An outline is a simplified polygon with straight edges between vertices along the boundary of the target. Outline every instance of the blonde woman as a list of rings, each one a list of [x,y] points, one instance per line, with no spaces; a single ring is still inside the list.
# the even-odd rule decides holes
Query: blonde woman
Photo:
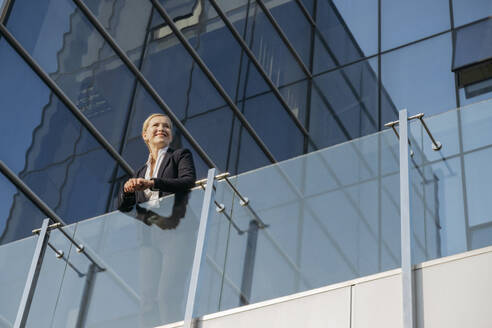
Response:
[[[154,200],[172,193],[180,193],[185,192],[192,188],[195,184],[196,176],[195,169],[191,152],[187,149],[173,149],[169,147],[173,137],[171,120],[166,115],[160,114],[152,114],[144,121],[142,129],[142,137],[148,148],[149,154],[146,164],[136,171],[135,176],[127,181],[120,192],[118,202],[118,209],[122,211],[130,211],[134,205],[150,200]]]

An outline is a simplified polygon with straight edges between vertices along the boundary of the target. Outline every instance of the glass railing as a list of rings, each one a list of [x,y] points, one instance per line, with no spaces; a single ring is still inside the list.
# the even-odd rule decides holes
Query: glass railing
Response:
[[[393,131],[389,129],[365,137],[216,182],[212,199],[208,199],[202,189],[193,189],[188,196],[169,196],[152,203],[142,204],[139,210],[128,213],[114,212],[63,228],[89,253],[94,262],[81,254],[57,229],[51,232],[50,243],[65,253],[62,260],[47,248],[26,326],[68,327],[83,326],[153,327],[183,320],[187,309],[193,308],[193,317],[270,299],[401,267],[400,143]],[[443,145],[439,151],[432,150],[430,139],[418,119],[408,123],[410,144],[409,171],[410,209],[412,229],[412,264],[486,246],[492,245],[492,204],[488,199],[487,187],[492,184],[492,171],[487,169],[492,157],[492,100],[424,119],[431,133]],[[0,247],[0,327],[12,327],[37,238],[33,236]],[[190,302],[190,282],[198,275],[198,288],[195,301]],[[199,236],[205,237],[205,252],[196,253]],[[209,220],[205,230],[198,229],[202,218]],[[205,212],[207,203],[213,208]]]
[[[229,229],[227,248],[220,289],[220,304],[198,304],[197,316],[206,313],[203,309],[222,310],[307,290],[395,268],[400,266],[399,174],[398,141],[391,130],[379,133],[246,173],[230,179],[242,196],[249,200],[248,206],[243,206],[240,197],[227,187],[227,191],[234,195],[231,218],[238,227]],[[202,297],[205,303],[208,298]]]
[[[441,150],[437,151],[432,150],[432,144],[423,127],[418,121],[411,121],[409,125],[409,135],[415,155],[411,161],[412,196],[411,201],[413,232],[413,264],[470,250],[492,245],[492,209],[488,189],[492,184],[492,171],[489,164],[492,160],[492,99],[430,117],[425,120],[434,138],[443,145]]]

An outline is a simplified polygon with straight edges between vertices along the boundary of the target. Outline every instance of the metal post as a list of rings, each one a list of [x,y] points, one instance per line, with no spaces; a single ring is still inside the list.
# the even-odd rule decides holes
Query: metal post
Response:
[[[206,237],[206,232],[208,219],[211,215],[214,208],[212,205],[215,197],[215,190],[214,186],[215,182],[215,168],[211,168],[208,172],[207,180],[202,207],[195,251],[190,282],[187,299],[183,328],[192,328],[192,319],[195,302],[195,300],[198,284],[201,262],[204,252]]]
[[[400,155],[400,201],[401,223],[401,263],[402,291],[402,300],[403,328],[414,328],[414,282],[411,258],[411,233],[410,210],[410,195],[409,172],[409,158],[408,135],[408,118],[407,110],[403,109],[399,113],[400,137],[399,141]]]
[[[20,304],[18,310],[16,319],[14,324],[14,328],[18,328],[25,327],[36,287],[44,256],[45,251],[47,247],[49,237],[48,233],[49,218],[43,220],[41,229],[33,256]]]

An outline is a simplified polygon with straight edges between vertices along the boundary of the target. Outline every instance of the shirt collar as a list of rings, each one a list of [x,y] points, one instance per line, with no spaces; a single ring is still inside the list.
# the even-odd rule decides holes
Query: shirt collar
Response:
[[[163,157],[167,151],[169,147],[170,146],[166,146],[166,147],[159,149],[158,154],[158,158],[157,156],[156,162],[158,161],[160,157]],[[151,157],[152,159],[150,152],[149,155],[148,159],[146,163],[148,165],[150,165],[151,161]]]

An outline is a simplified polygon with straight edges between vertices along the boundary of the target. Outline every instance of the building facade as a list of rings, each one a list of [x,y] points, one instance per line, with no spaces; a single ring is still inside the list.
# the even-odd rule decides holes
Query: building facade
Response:
[[[487,0],[414,0],[179,0],[151,1],[119,0],[3,0],[1,13],[0,56],[0,160],[67,224],[79,222],[78,231],[89,240],[99,232],[87,219],[113,211],[120,184],[148,158],[140,135],[142,122],[150,113],[165,113],[173,116],[175,137],[172,146],[192,149],[199,177],[204,178],[210,167],[239,176],[236,180],[255,206],[256,213],[272,227],[265,235],[250,233],[261,229],[233,196],[217,191],[224,203],[230,202],[228,227],[217,225],[213,233],[217,243],[209,248],[218,252],[210,257],[198,313],[209,313],[399,267],[399,235],[395,235],[399,206],[395,146],[397,139],[383,124],[398,119],[398,111],[406,107],[410,116],[422,112],[427,116],[440,114],[428,122],[432,131],[442,132],[444,148],[440,155],[426,150],[427,137],[414,126],[411,147],[416,201],[412,211],[426,220],[416,224],[414,249],[415,263],[489,245],[492,227],[485,195],[492,177],[485,164],[491,161],[487,108],[492,97],[492,3]],[[13,246],[13,240],[23,244],[47,215],[1,171],[0,178],[0,245]],[[272,284],[266,271],[274,261],[286,276]],[[158,248],[153,233],[139,234],[140,248]],[[153,324],[179,320],[179,309],[162,320],[144,317]],[[176,233],[176,243],[188,251],[186,230]],[[462,112],[443,112],[468,105],[476,106],[475,116]],[[169,253],[141,273],[145,275],[170,260]],[[109,213],[105,222],[124,236],[132,236],[111,219]],[[120,277],[134,272],[122,258]],[[332,249],[326,262],[318,261],[320,249]],[[160,291],[178,292],[169,278]],[[309,165],[332,176],[314,176]],[[340,230],[325,227],[341,217]],[[296,225],[278,228],[282,218]],[[262,247],[261,238],[267,238],[274,246]],[[108,226],[100,230],[118,239]],[[198,211],[192,197],[190,216]],[[150,250],[143,258],[160,258]],[[143,285],[144,294],[156,296]],[[306,176],[296,176],[300,166]],[[284,176],[277,179],[279,166]],[[287,203],[298,198],[292,207]],[[258,268],[252,276],[255,261]]]

